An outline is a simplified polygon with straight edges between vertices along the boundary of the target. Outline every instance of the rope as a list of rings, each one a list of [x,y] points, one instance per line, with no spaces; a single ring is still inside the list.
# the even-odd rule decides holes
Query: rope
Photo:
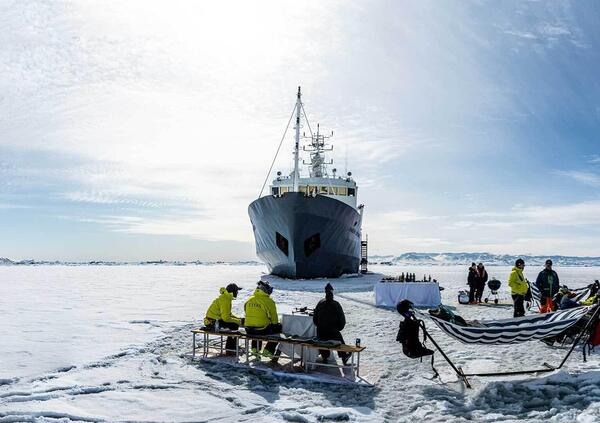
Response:
[[[261,197],[262,193],[270,175],[275,162],[279,152],[288,129],[293,117],[294,113],[296,109],[296,105],[295,104],[287,124],[283,135],[281,139],[278,147],[265,179],[258,197],[259,198]]]
[[[311,135],[312,138],[313,134],[313,133],[308,119],[304,108],[302,103],[301,102],[301,107],[303,114],[305,118],[305,120],[309,129],[309,131]]]

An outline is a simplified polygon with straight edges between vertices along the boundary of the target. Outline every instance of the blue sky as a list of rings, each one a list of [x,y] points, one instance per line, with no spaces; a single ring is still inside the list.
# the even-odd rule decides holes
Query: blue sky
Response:
[[[518,254],[600,255],[600,81],[600,6],[595,2],[482,1],[268,2],[79,2],[5,1],[0,6],[0,257],[79,260],[196,259],[251,259],[255,255],[246,206],[256,198],[292,108],[297,85],[303,86],[305,108],[312,122],[335,132],[333,157],[338,168],[351,170],[359,185],[359,200],[366,204],[364,225],[373,253],[399,253],[409,251],[478,251]],[[289,171],[292,139],[287,138],[275,169]]]

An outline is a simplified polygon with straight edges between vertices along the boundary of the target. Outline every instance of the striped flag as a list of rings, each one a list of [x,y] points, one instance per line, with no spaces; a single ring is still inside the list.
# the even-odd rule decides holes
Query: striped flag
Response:
[[[529,309],[530,310],[534,309],[539,311],[541,307],[541,293],[537,286],[528,281],[527,280],[532,296],[532,300]]]

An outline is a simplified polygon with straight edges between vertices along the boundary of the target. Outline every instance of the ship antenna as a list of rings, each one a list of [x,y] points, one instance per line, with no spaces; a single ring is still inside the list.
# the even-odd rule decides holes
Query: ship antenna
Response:
[[[349,172],[348,171],[348,150],[346,144],[345,147],[345,173]]]
[[[295,144],[294,151],[294,161],[293,184],[293,192],[298,192],[299,186],[299,153],[300,131],[300,120],[302,111],[301,94],[301,88],[299,85],[298,90],[296,108]]]

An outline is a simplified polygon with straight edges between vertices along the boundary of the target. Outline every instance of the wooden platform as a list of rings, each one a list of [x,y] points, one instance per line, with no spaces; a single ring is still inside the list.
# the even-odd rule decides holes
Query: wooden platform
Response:
[[[235,359],[235,363],[249,365],[251,358],[262,359],[250,353],[250,341],[270,342],[269,341],[290,345],[291,349],[290,355],[281,354],[277,360],[288,360],[282,367],[282,370],[293,373],[301,372],[306,373],[320,367],[339,369],[340,377],[345,379],[348,372],[356,383],[360,378],[360,354],[367,347],[343,344],[339,345],[327,345],[327,343],[320,343],[310,342],[306,339],[287,337],[283,335],[271,335],[265,336],[249,335],[241,331],[222,330],[217,332],[208,330],[204,328],[192,329],[192,361],[196,358],[198,349],[200,350],[202,359],[211,356],[225,356],[228,352]],[[347,365],[304,360],[309,355],[304,353],[307,349],[326,350],[333,352],[342,352],[353,353]],[[225,343],[227,336],[235,339],[235,349],[225,349]],[[201,336],[201,341],[197,341],[197,336]]]

